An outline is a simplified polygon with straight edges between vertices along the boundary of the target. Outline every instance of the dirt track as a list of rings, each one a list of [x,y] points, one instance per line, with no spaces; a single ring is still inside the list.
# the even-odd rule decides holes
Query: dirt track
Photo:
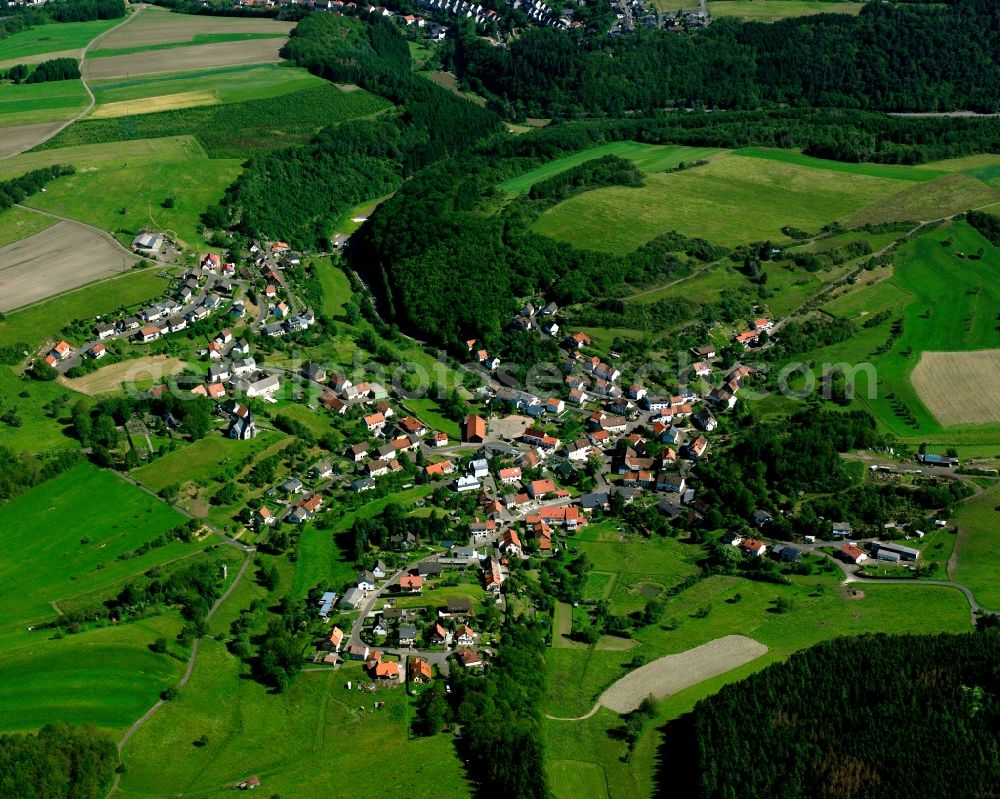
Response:
[[[665,656],[637,669],[619,680],[603,693],[598,703],[618,713],[627,713],[637,708],[643,699],[651,695],[658,699],[677,692],[754,660],[767,652],[767,647],[745,636],[728,635],[682,653]]]
[[[85,60],[84,65],[84,75],[88,80],[173,72],[213,67],[233,66],[247,64],[276,62],[280,60],[278,52],[285,40],[280,38],[271,38],[190,46]]]
[[[0,311],[7,311],[77,287],[110,275],[127,271],[138,259],[128,255],[113,244],[85,226],[63,220],[41,232],[0,249]]]
[[[911,375],[911,382],[924,403],[941,425],[946,426],[961,424],[982,424],[1000,421],[1000,401],[996,400],[1000,392],[1000,349],[965,352],[925,352]]]

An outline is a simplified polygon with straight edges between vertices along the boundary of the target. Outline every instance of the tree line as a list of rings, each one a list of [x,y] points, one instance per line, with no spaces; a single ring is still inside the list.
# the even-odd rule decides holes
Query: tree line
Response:
[[[63,176],[72,175],[76,170],[71,166],[54,165],[33,170],[15,178],[0,182],[0,211],[5,210],[23,201],[40,190],[53,180]]]
[[[0,74],[2,78],[9,80],[16,84],[24,83],[29,84],[76,79],[81,77],[78,62],[72,58],[58,58],[42,62],[32,69],[26,64],[17,64]]]

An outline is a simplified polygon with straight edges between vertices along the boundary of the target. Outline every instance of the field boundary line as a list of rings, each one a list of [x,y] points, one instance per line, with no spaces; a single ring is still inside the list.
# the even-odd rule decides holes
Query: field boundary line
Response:
[[[142,3],[135,12],[129,15],[119,24],[103,32],[90,41],[82,50],[79,60],[80,80],[89,98],[89,104],[75,116],[64,122],[57,128],[46,135],[41,139],[5,156],[0,157],[1,160],[13,157],[32,149],[52,139],[68,127],[87,115],[96,106],[96,98],[85,77],[83,68],[88,52],[106,36],[124,26],[136,18],[148,7]]]

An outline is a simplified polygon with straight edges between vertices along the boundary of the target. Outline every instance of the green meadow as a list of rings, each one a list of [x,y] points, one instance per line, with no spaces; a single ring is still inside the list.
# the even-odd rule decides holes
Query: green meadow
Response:
[[[55,224],[57,220],[15,206],[0,212],[0,248],[35,234]]]
[[[282,439],[283,435],[273,431],[261,431],[260,435],[249,441],[237,441],[219,436],[209,436],[158,458],[149,464],[133,470],[132,477],[155,492],[169,485],[191,483],[207,484],[222,469],[241,464]]]
[[[958,550],[957,567],[950,576],[968,586],[973,592],[978,602],[985,608],[1000,610],[1000,581],[997,576],[997,564],[1000,552],[1000,492],[995,487],[978,498],[962,504],[953,521],[961,529]]]
[[[57,719],[73,723],[90,721],[111,729],[122,729],[142,713],[184,668],[174,657],[153,654],[146,647],[159,636],[173,638],[180,629],[180,618],[174,611],[123,625],[99,627],[60,637],[51,627],[30,631],[27,627],[54,621],[59,611],[81,604],[89,606],[118,591],[125,582],[151,568],[178,559],[198,557],[205,544],[173,542],[137,557],[118,558],[186,520],[179,513],[112,473],[84,463],[0,506],[0,525],[5,543],[0,558],[0,730],[31,729]]]
[[[71,118],[86,107],[89,100],[81,80],[66,80],[44,83],[15,85],[7,82],[0,82],[0,128],[4,127],[52,122]]]
[[[232,796],[232,784],[257,774],[266,795],[300,796],[327,795],[336,776],[352,774],[376,785],[381,793],[418,798],[469,796],[470,788],[449,734],[417,739],[409,734],[409,721],[413,716],[412,701],[402,687],[367,695],[346,689],[347,683],[365,679],[359,662],[346,665],[338,671],[326,670],[303,674],[288,692],[279,695],[251,680],[240,679],[241,665],[219,641],[204,639],[193,677],[176,700],[168,704],[135,735],[123,752],[126,769],[119,793],[124,797],[162,796],[162,785],[182,786],[184,793],[207,798]],[[372,708],[376,699],[386,705],[377,711]],[[195,744],[203,734],[208,740],[203,746]]]
[[[747,21],[767,23],[782,19],[818,14],[839,13],[855,15],[859,13],[864,4],[860,2],[837,2],[830,0],[712,0],[708,5],[710,16],[719,18],[733,17]]]
[[[195,249],[203,246],[204,240],[199,231],[200,217],[204,210],[219,200],[241,170],[241,161],[234,159],[210,159],[194,140],[186,137],[171,140],[167,146],[159,147],[138,158],[130,157],[128,149],[116,144],[78,149],[86,151],[79,165],[74,162],[73,148],[29,154],[24,160],[10,159],[23,168],[32,162],[67,163],[78,166],[77,172],[48,184],[46,193],[33,196],[29,201],[33,207],[63,215],[114,233],[123,242],[130,241],[135,233],[147,226],[165,231]],[[163,207],[169,197],[173,202],[172,207]]]
[[[851,226],[895,220],[931,220],[1000,200],[1000,191],[969,172],[868,164],[847,164],[808,157],[796,151],[749,148],[729,151],[702,151],[710,163],[675,173],[648,173],[644,187],[609,186],[574,196],[545,212],[534,225],[535,231],[582,248],[611,253],[627,252],[670,230],[729,246],[762,240],[787,241],[781,229],[787,225],[814,233],[835,220]],[[562,158],[538,170],[502,184],[509,190],[529,188],[534,173],[537,180],[559,171]],[[575,154],[567,167],[587,159],[587,153],[602,154],[603,147]],[[674,153],[676,161],[694,159]]]
[[[0,422],[0,445],[8,448],[15,453],[32,453],[63,449],[74,449],[79,447],[79,442],[63,432],[64,425],[68,426],[71,404],[76,395],[56,382],[39,382],[17,373],[14,367],[0,366],[0,393],[4,410],[13,410],[20,422],[20,427]]]
[[[707,165],[673,173],[649,174],[643,187],[612,186],[586,192],[562,202],[541,216],[534,230],[582,248],[615,253],[632,250],[655,237],[671,230],[726,246],[764,240],[785,241],[781,228],[787,225],[814,232],[827,223],[886,198],[907,185],[894,179],[815,168],[768,159],[726,153],[713,157]]]
[[[914,585],[865,585],[856,597],[841,586],[837,575],[821,574],[794,578],[790,587],[725,576],[709,577],[674,597],[664,597],[667,609],[661,622],[633,632],[634,648],[618,651],[578,645],[552,648],[546,654],[549,690],[546,712],[559,717],[574,717],[588,712],[602,691],[628,671],[627,665],[639,656],[648,660],[689,649],[728,634],[744,634],[769,646],[769,653],[743,666],[659,701],[656,718],[648,725],[630,760],[625,758],[626,744],[616,733],[623,723],[618,715],[602,708],[590,719],[574,722],[550,720],[545,721],[547,770],[555,796],[578,795],[584,784],[599,797],[600,774],[607,776],[607,795],[614,799],[653,794],[660,737],[659,726],[689,710],[697,700],[799,650],[836,636],[883,632],[966,632],[970,626],[969,606],[960,591]],[[780,595],[792,603],[786,613],[775,613],[773,600]]]
[[[0,53],[4,62],[45,54],[82,49],[93,39],[105,31],[121,23],[123,19],[111,19],[69,23],[52,23],[38,26],[5,38]]]
[[[132,77],[91,82],[98,106],[186,93],[208,93],[219,103],[234,103],[277,96],[321,85],[322,81],[305,70],[284,64],[259,64]]]
[[[555,159],[537,168],[510,179],[500,185],[503,190],[516,193],[522,193],[530,189],[534,184],[593,159],[609,155],[613,155],[632,161],[639,169],[648,174],[659,172],[676,166],[682,162],[690,162],[708,158],[720,152],[718,148],[698,148],[692,147],[645,144],[632,141],[619,141],[604,144]]]
[[[868,398],[868,379],[861,375],[858,387],[862,400],[892,432],[903,437],[930,436],[945,437],[965,433],[960,438],[986,444],[985,434],[997,441],[996,427],[959,429],[942,427],[925,407],[908,379],[923,352],[948,352],[1000,348],[1000,332],[996,324],[996,310],[1000,305],[1000,286],[994,277],[1000,262],[1000,252],[964,222],[955,222],[924,234],[904,245],[898,252],[892,278],[831,303],[826,310],[852,319],[886,310],[899,312],[903,321],[903,332],[889,351],[877,356],[869,346],[872,332],[880,333],[877,347],[888,340],[890,321],[839,344],[810,354],[818,362],[871,362],[877,371],[876,396]],[[911,424],[896,411],[904,405],[913,415],[917,423]],[[958,253],[973,254],[983,247],[982,259],[960,258]]]
[[[49,620],[56,615],[51,603],[116,583],[165,561],[192,553],[194,545],[175,542],[138,557],[118,560],[119,554],[130,551],[186,520],[181,514],[112,473],[83,463],[0,507],[0,526],[5,544],[0,562],[0,629]]]

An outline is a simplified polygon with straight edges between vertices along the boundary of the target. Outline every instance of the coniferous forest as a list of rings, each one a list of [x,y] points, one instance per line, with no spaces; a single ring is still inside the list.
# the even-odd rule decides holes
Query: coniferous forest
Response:
[[[699,702],[690,715],[668,726],[662,764],[674,776],[670,796],[688,795],[706,799],[789,799],[801,797],[868,797],[872,799],[901,799],[905,797],[948,797],[952,799],[996,796],[1000,778],[997,769],[1000,753],[1000,631],[994,629],[963,635],[915,636],[876,635],[857,638],[840,638],[815,646]]]

